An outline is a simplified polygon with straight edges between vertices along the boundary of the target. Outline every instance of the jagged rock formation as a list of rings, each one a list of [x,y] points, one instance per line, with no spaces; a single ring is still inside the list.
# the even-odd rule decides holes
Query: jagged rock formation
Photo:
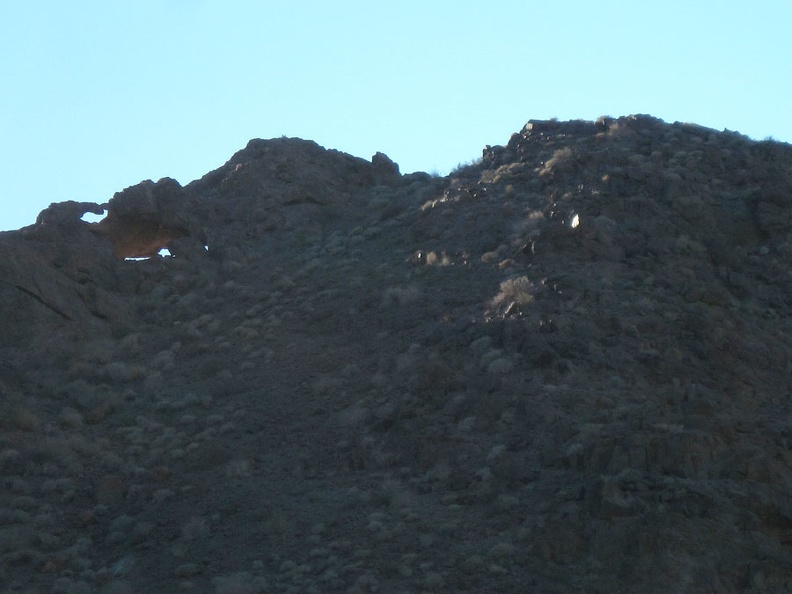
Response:
[[[0,235],[0,296],[4,311],[0,366],[0,592],[85,592],[190,591],[203,592],[766,592],[792,590],[792,459],[790,449],[792,146],[640,116],[590,122],[530,122],[504,146],[486,147],[481,161],[438,179],[422,173],[401,175],[397,165],[380,152],[369,162],[298,139],[254,140],[222,167],[183,187],[169,179],[138,184],[105,203],[52,204],[31,227]],[[83,213],[105,211],[102,223],[83,223]]]

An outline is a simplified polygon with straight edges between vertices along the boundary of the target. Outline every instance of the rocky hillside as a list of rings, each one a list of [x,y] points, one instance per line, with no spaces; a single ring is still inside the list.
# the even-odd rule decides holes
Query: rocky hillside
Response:
[[[169,178],[125,189],[105,204],[54,203],[28,228],[0,234],[0,593],[206,592],[219,594],[367,592],[717,593],[792,592],[792,146],[641,116],[590,122],[530,122],[504,146],[487,146],[480,161],[440,178],[421,173],[405,175],[383,154],[366,161],[298,139],[255,140],[216,170],[184,187]],[[83,223],[82,214],[107,210],[104,221]]]

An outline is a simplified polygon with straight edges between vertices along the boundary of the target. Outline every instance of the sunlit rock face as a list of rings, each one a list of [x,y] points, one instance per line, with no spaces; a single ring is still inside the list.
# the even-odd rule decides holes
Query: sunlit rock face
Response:
[[[166,178],[154,183],[146,181],[116,194],[108,204],[108,213],[105,219],[96,224],[94,231],[105,235],[113,246],[114,252],[118,258],[140,258],[153,256],[179,238],[189,235],[187,228],[187,217],[180,214],[180,210],[189,212],[189,202],[182,187],[174,180]]]
[[[791,424],[792,309],[792,147],[640,115],[587,122],[534,121],[446,177],[404,173],[382,152],[367,161],[299,139],[253,140],[221,167],[184,187],[173,179],[140,182],[102,203],[54,203],[28,228],[0,234],[0,582],[10,591],[194,591],[677,592],[788,591],[792,582],[792,513],[785,502],[792,487]]]

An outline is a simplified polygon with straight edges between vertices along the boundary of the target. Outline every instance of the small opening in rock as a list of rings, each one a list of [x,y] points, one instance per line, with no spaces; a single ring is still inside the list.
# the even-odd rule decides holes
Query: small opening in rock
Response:
[[[174,257],[168,248],[161,248],[157,254],[159,257],[166,258],[172,258]],[[125,257],[123,261],[142,261],[149,260],[153,257],[149,256],[143,257]]]
[[[81,219],[83,222],[92,223],[96,223],[101,222],[105,218],[107,214],[107,210],[104,210],[101,215],[88,212],[84,213]]]

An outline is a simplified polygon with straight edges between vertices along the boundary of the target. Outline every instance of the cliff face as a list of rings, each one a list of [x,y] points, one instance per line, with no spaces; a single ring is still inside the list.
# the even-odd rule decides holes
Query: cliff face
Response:
[[[200,592],[492,591],[733,592],[792,590],[792,458],[790,454],[792,259],[792,146],[640,116],[589,122],[530,122],[504,146],[486,147],[481,160],[440,179],[421,173],[405,175],[382,153],[367,162],[299,139],[255,140],[215,171],[183,187],[169,178],[125,189],[105,204],[55,203],[30,227],[0,235],[0,298],[3,304],[0,375],[0,582],[7,591],[176,591],[184,586]],[[83,223],[82,214],[107,210],[102,223]]]

